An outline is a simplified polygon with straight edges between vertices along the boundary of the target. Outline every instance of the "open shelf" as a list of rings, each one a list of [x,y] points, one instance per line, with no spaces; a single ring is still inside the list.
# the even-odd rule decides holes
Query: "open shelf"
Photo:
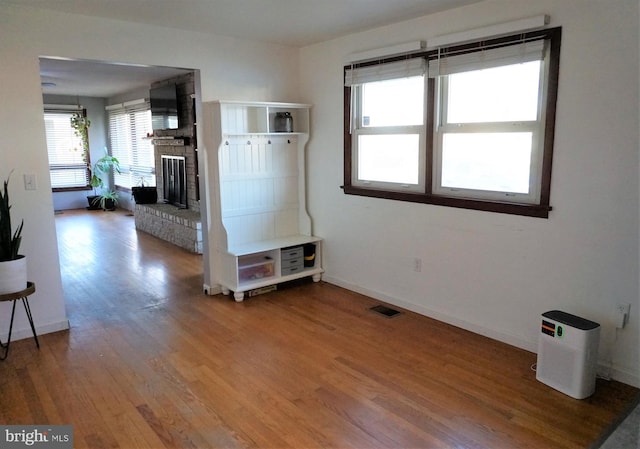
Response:
[[[222,133],[227,135],[272,134],[284,135],[289,134],[308,134],[309,112],[309,105],[304,105],[289,103],[251,103],[225,102],[224,107],[225,111],[221,118]],[[293,120],[293,131],[290,133],[275,131],[275,117],[278,112],[289,112]]]

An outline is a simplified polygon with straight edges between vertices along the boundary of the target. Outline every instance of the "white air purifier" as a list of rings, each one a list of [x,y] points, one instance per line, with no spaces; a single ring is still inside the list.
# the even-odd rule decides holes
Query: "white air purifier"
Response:
[[[598,323],[557,310],[542,313],[541,320],[541,330],[539,337],[537,360],[536,379],[553,388],[576,399],[583,399],[592,395],[595,390],[597,361],[600,327]]]

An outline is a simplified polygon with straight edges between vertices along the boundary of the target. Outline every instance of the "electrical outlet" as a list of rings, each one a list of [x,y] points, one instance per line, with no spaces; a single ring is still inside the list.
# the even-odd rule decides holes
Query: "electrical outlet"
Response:
[[[414,259],[414,263],[413,268],[414,266],[414,272],[421,272],[422,270],[422,259],[417,257],[415,258]]]
[[[628,320],[629,315],[630,311],[630,303],[623,303],[621,304],[617,304],[615,309],[616,319],[616,327],[621,329],[625,326]]]

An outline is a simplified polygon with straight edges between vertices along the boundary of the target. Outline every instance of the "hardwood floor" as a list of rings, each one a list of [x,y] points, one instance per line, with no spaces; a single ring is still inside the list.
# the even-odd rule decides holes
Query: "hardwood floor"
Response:
[[[70,331],[40,336],[40,351],[29,338],[12,343],[10,358],[0,364],[0,422],[10,424],[73,424],[75,448],[581,448],[596,445],[638,398],[638,390],[617,382],[598,380],[596,394],[587,400],[574,400],[536,381],[531,367],[537,356],[407,311],[390,319],[368,310],[379,302],[325,283],[306,283],[236,303],[228,297],[202,295],[201,258],[134,230],[133,218],[122,212],[67,211],[56,218]]]

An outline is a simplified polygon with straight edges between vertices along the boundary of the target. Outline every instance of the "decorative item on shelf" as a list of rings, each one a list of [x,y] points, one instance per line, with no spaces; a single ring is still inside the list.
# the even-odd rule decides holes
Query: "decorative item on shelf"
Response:
[[[90,184],[94,191],[94,195],[87,197],[89,205],[88,210],[115,210],[118,200],[118,195],[117,191],[105,189],[105,183],[103,176],[109,175],[112,169],[121,174],[118,159],[108,154],[105,148],[105,155],[98,160],[93,166],[91,173]],[[100,193],[97,192],[100,188]]]
[[[293,132],[293,118],[290,112],[276,112],[274,123],[274,132]]]
[[[22,291],[27,287],[27,265],[26,256],[18,254],[21,241],[21,237],[24,221],[12,232],[11,216],[8,189],[9,177],[4,182],[4,187],[3,192],[0,192],[0,295]]]
[[[138,186],[132,186],[132,195],[137,205],[138,204],[153,204],[157,203],[158,196],[156,186],[151,186],[145,185],[144,177],[140,177],[140,181]]]

